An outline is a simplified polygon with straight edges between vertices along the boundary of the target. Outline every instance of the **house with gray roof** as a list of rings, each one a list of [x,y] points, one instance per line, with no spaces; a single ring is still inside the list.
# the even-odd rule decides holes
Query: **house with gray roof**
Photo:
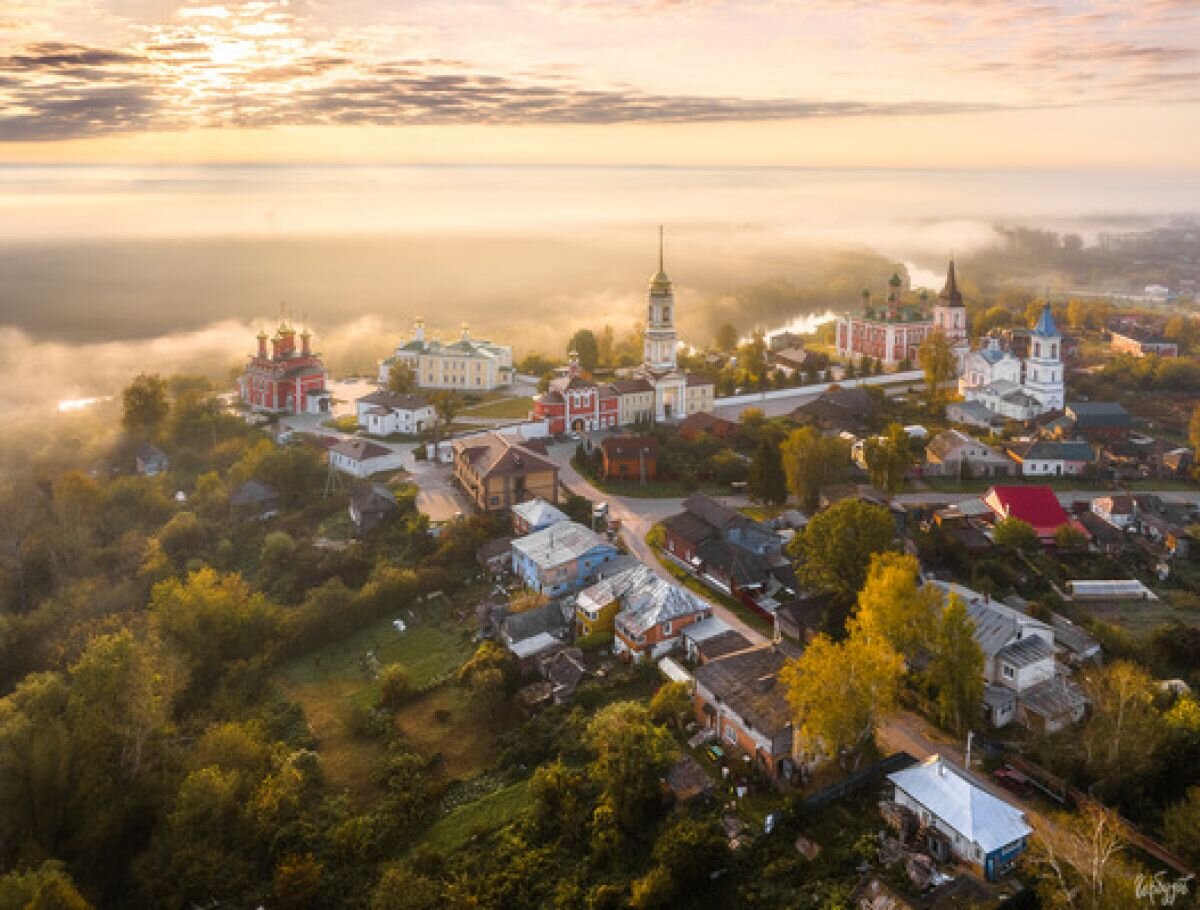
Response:
[[[887,775],[894,790],[893,801],[914,814],[932,856],[942,862],[960,860],[978,870],[990,881],[996,880],[1012,869],[1017,859],[1025,849],[1033,832],[1022,811],[987,791],[960,769],[952,765],[936,753],[919,764]]]
[[[589,529],[572,521],[561,521],[537,532],[512,541],[512,566],[514,574],[523,580],[527,587],[554,598],[576,592],[596,580],[601,568],[616,559],[619,553],[613,544]]]
[[[518,535],[530,534],[544,529],[559,522],[569,520],[568,516],[555,506],[539,497],[516,504],[511,509],[514,532]]]
[[[1087,702],[1086,696],[1057,664],[1055,658],[1055,634],[1051,626],[1005,604],[960,585],[939,581],[933,581],[948,596],[957,596],[963,601],[974,626],[974,637],[984,655],[985,707],[989,722],[996,727],[1003,727],[1016,720],[1031,728],[1051,732],[1082,719]]]
[[[957,429],[950,429],[937,434],[926,445],[926,454],[923,472],[929,475],[959,478],[1009,476],[1015,473],[1015,464],[1005,453]]]
[[[1008,446],[1008,455],[1020,465],[1021,474],[1028,477],[1071,476],[1082,474],[1087,466],[1096,462],[1096,454],[1090,443],[1081,440],[1067,441],[1033,440]]]

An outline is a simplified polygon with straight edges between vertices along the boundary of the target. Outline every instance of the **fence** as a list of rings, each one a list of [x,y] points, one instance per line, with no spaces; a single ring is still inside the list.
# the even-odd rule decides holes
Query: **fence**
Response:
[[[715,399],[714,403],[715,407],[749,404],[822,393],[834,385],[844,388],[850,388],[873,385],[886,385],[919,382],[924,382],[924,371],[915,370],[900,373],[882,374],[875,376],[844,380],[839,382],[829,382],[746,394]]]
[[[1094,808],[1114,815],[1126,840],[1144,852],[1182,875],[1195,876],[1197,871],[1185,861],[1151,838],[1131,822],[1108,808],[1083,791],[1079,790],[1041,766],[1021,756],[1013,754],[1005,758],[1009,765],[1029,777],[1037,787],[1060,802],[1073,804],[1077,809]]]
[[[830,786],[805,799],[805,807],[813,809],[821,808],[832,802],[838,801],[853,792],[875,782],[883,776],[909,767],[917,763],[916,759],[907,752],[899,752],[888,756],[868,767],[858,771],[839,783]]]

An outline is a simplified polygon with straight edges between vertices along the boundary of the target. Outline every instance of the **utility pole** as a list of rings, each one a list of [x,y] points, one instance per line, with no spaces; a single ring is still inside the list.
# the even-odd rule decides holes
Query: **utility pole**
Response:
[[[973,731],[968,731],[965,759],[966,769],[969,773],[971,765],[971,755],[973,739]]]

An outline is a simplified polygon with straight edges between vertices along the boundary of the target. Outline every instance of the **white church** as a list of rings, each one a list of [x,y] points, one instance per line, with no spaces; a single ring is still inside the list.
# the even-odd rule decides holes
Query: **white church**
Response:
[[[965,401],[979,403],[998,416],[1019,421],[1030,420],[1052,410],[1061,410],[1064,405],[1064,371],[1061,336],[1047,302],[1032,332],[1028,357],[1019,357],[1001,347],[999,338],[985,337],[979,349],[964,355],[957,388]]]

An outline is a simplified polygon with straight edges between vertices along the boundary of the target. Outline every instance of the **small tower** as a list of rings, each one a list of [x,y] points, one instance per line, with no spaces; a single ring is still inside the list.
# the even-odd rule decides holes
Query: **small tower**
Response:
[[[470,335],[469,324],[464,321],[461,325],[461,332],[460,336],[462,341],[470,341]]]
[[[300,333],[301,345],[301,354],[306,357],[311,355],[311,339],[312,337],[306,326]]]
[[[568,360],[567,373],[569,377],[578,377],[581,373],[581,369],[578,352],[573,347],[568,353]]]
[[[950,259],[945,286],[939,294],[934,313],[934,326],[941,330],[953,346],[965,345],[967,340],[967,332],[966,311],[962,295],[957,286],[954,259]]]
[[[261,328],[257,336],[258,358],[264,360],[268,358],[267,344],[269,337],[264,329]]]
[[[655,370],[675,370],[677,365],[676,356],[676,344],[677,338],[674,323],[674,298],[673,285],[664,268],[664,231],[660,225],[659,265],[658,271],[650,277],[648,296],[647,324],[644,336],[644,359],[647,366]]]
[[[413,338],[415,341],[424,343],[425,338],[425,324],[422,316],[417,316],[414,323]]]
[[[1033,329],[1030,347],[1030,353],[1025,365],[1025,391],[1040,401],[1046,410],[1061,409],[1064,405],[1064,387],[1062,353],[1062,337],[1055,323],[1049,301],[1045,302],[1039,318]]]
[[[868,288],[864,288],[861,293],[862,307],[863,315],[870,318],[871,312],[871,292]]]

